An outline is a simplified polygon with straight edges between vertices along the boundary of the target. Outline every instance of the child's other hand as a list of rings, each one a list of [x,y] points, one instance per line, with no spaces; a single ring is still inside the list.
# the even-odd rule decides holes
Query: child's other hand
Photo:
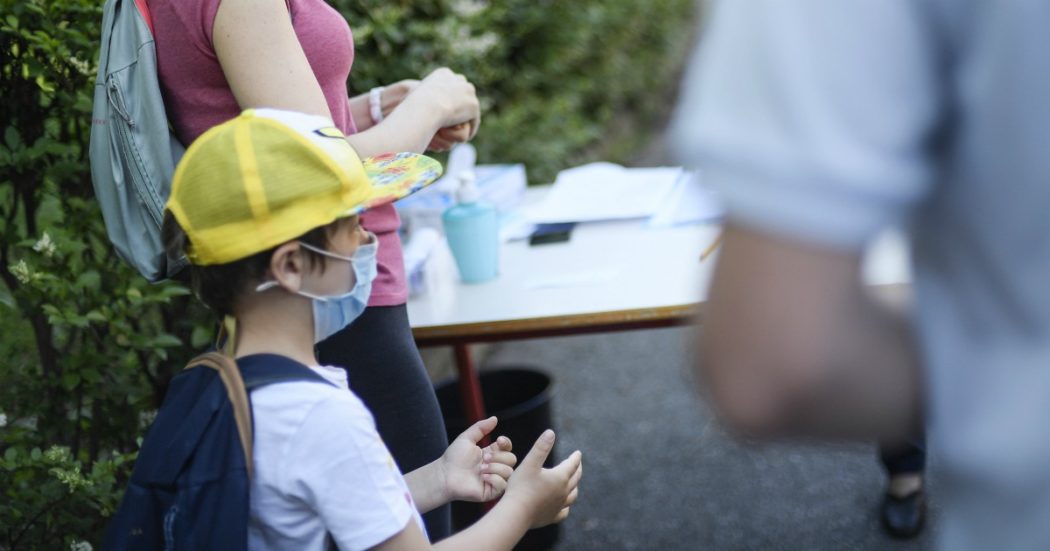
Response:
[[[508,437],[500,436],[492,445],[482,448],[477,444],[495,429],[497,422],[496,417],[491,417],[474,424],[453,441],[438,463],[444,479],[444,488],[448,500],[457,500],[477,502],[487,502],[500,497],[504,492],[517,460],[512,451],[512,442]]]
[[[569,515],[570,506],[577,500],[579,483],[582,476],[582,453],[577,450],[561,463],[551,469],[544,469],[543,464],[553,448],[555,437],[554,431],[548,429],[539,438],[509,480],[505,496],[501,502],[512,502],[522,507],[530,520],[530,527],[535,528],[562,521]]]

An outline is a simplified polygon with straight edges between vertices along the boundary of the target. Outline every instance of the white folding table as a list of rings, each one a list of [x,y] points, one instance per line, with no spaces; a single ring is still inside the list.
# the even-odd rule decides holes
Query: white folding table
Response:
[[[408,314],[418,346],[453,346],[459,377],[459,388],[469,423],[485,417],[479,381],[469,347],[471,343],[675,326],[699,321],[717,254],[700,261],[700,254],[719,236],[719,224],[700,224],[668,228],[650,228],[641,220],[578,224],[567,243],[529,246],[526,240],[502,245],[500,274],[495,280],[480,284],[464,284],[451,272],[444,282],[409,300]],[[888,234],[874,245],[866,258],[864,276],[868,285],[887,287],[892,292],[907,285],[910,273],[905,242],[898,234]],[[530,187],[525,203],[537,203],[550,187]]]

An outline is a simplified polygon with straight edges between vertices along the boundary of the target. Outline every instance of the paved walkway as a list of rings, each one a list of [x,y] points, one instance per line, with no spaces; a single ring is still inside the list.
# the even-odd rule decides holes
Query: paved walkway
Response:
[[[495,346],[485,368],[525,364],[541,366],[556,378],[553,406],[561,456],[578,447],[585,453],[585,472],[581,500],[564,527],[559,550],[826,549],[931,549],[933,539],[929,532],[915,542],[899,543],[881,534],[875,515],[884,480],[872,445],[742,444],[731,439],[715,424],[694,391],[687,360],[694,329],[681,328],[506,343]]]

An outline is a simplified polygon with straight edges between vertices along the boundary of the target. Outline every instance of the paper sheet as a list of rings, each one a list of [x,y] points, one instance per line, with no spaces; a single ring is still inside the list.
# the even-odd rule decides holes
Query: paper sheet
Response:
[[[653,215],[673,189],[683,171],[678,167],[638,168],[627,168],[611,163],[593,163],[562,171],[558,176],[554,186],[540,207],[531,214],[530,221],[536,223],[580,222],[638,218],[644,218]]]
[[[698,172],[684,172],[661,206],[648,222],[649,227],[660,228],[718,220],[723,216],[724,210],[716,195],[709,189],[703,186]]]

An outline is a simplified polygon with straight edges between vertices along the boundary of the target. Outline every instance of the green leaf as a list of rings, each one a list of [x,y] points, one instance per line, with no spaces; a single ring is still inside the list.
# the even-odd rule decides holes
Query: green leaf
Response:
[[[212,330],[203,326],[198,326],[193,329],[191,337],[191,346],[195,349],[200,349],[205,347],[212,341],[213,337]]]
[[[5,452],[4,456],[7,461],[12,462],[16,460],[18,454],[16,448],[12,447],[13,448],[8,448]]]
[[[22,149],[22,141],[17,128],[12,125],[5,128],[4,140],[9,150],[14,151]]]
[[[81,376],[83,380],[90,384],[98,383],[101,379],[101,373],[96,369],[91,368],[87,368],[81,371]]]
[[[183,286],[175,284],[171,284],[163,288],[162,293],[163,296],[171,298],[182,296],[190,295],[191,291],[187,288]]]
[[[91,311],[85,315],[85,319],[96,322],[106,322],[107,318],[97,309]]]
[[[67,390],[72,390],[81,382],[81,377],[76,373],[70,373],[68,372],[63,374],[61,378],[62,386]]]
[[[152,345],[158,347],[178,347],[183,345],[182,341],[177,337],[173,335],[165,333],[163,333],[151,340]]]
[[[46,93],[51,94],[55,92],[55,88],[53,84],[47,81],[44,75],[38,75],[35,80],[36,83],[41,90]]]
[[[34,447],[31,452],[30,457],[32,460],[37,461],[41,459],[42,455],[40,448]]]
[[[137,305],[141,304],[142,300],[142,294],[140,290],[136,288],[132,287],[127,289],[126,295],[132,305]]]
[[[49,323],[54,324],[61,323],[65,318],[65,316],[58,308],[51,304],[45,304],[42,306],[42,310],[48,317]]]
[[[75,284],[77,288],[91,291],[95,291],[99,289],[101,283],[101,279],[98,271],[93,270],[89,270],[82,273],[78,276]]]

